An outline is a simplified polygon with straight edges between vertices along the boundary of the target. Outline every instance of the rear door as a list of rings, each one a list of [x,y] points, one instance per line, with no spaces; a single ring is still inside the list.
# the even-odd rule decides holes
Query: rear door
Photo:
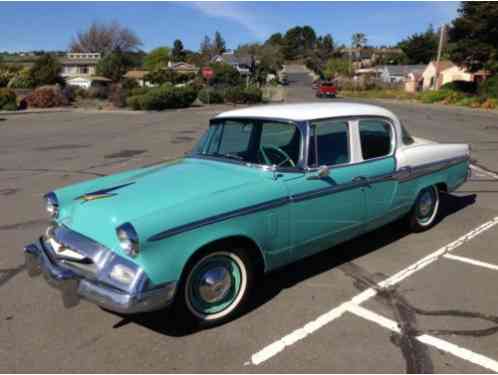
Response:
[[[362,179],[367,183],[365,188],[366,208],[366,230],[372,230],[392,220],[396,213],[393,205],[396,197],[398,186],[398,182],[391,177],[395,170],[396,166],[394,154],[396,145],[394,127],[389,120],[381,118],[364,118],[357,121],[357,129],[361,150],[361,156],[362,161],[358,166],[356,171],[358,174],[357,178]]]

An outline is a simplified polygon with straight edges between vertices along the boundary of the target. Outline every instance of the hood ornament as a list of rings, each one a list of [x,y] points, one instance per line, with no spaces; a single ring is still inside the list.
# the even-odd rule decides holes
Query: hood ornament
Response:
[[[83,203],[105,198],[109,198],[114,196],[118,194],[116,193],[111,193],[111,192],[122,188],[131,185],[135,183],[133,182],[132,182],[124,184],[105,189],[103,189],[88,193],[82,195],[75,198],[75,200],[81,200],[84,202]]]

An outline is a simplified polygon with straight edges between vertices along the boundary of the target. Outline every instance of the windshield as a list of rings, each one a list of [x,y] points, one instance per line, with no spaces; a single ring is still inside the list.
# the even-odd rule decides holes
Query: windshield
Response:
[[[301,138],[299,130],[295,125],[276,121],[249,119],[228,119],[214,121],[193,150],[194,155],[208,156],[254,164],[294,168],[298,163],[300,151]]]

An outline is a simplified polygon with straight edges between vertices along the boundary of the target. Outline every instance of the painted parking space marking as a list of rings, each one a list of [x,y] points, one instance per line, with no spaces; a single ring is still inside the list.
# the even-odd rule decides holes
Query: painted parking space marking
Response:
[[[466,257],[459,256],[451,254],[445,254],[444,256],[445,258],[454,260],[466,263],[473,265],[482,267],[498,271],[498,266],[490,263],[484,262],[470,258]]]
[[[427,345],[432,346],[438,349],[475,364],[498,373],[498,362],[490,358],[461,347],[439,338],[427,334],[423,334],[416,337],[417,340]],[[401,333],[398,323],[381,315],[357,305],[353,304],[349,304],[348,311],[357,316],[375,323],[396,333]]]
[[[498,180],[498,174],[490,171],[488,171],[476,165],[472,164],[470,164],[470,168],[474,171],[475,171],[478,176],[483,176],[490,177],[494,179]]]
[[[377,295],[378,291],[392,286],[398,283],[429,265],[448,253],[498,224],[498,216],[484,223],[465,234],[454,241],[444,246],[395,274],[380,282],[374,287],[368,288],[348,301],[345,302],[323,314],[314,320],[297,329],[280,339],[270,344],[251,356],[251,359],[246,364],[258,365],[268,360],[284,350],[302,340],[319,329],[342,316],[352,305],[359,305]]]

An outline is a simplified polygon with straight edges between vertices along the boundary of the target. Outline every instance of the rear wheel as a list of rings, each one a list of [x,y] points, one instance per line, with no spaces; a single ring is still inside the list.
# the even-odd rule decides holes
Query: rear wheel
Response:
[[[410,214],[409,221],[410,228],[415,232],[421,232],[433,226],[438,213],[440,201],[438,188],[435,186],[431,186],[421,190],[418,196]]]
[[[213,326],[229,320],[241,312],[248,299],[253,283],[253,267],[244,250],[217,250],[209,252],[200,257],[191,264],[188,269],[179,291],[178,302],[180,310],[202,326]]]

